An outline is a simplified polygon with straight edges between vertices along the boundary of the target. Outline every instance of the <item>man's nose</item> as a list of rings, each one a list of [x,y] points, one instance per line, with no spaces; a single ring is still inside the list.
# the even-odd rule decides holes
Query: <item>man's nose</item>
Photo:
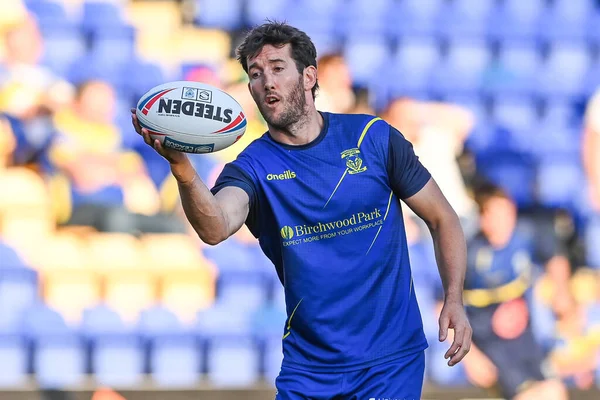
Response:
[[[264,89],[266,90],[270,90],[274,89],[274,81],[273,77],[270,73],[266,73],[262,76],[264,76]]]

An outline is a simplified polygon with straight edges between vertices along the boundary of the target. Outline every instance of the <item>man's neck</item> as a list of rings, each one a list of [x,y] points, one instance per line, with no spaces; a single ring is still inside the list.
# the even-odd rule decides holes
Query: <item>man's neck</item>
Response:
[[[309,112],[302,117],[298,122],[284,129],[279,129],[268,125],[270,135],[278,142],[289,145],[304,145],[309,143],[316,139],[322,131],[324,123],[323,117],[321,115],[314,107]]]

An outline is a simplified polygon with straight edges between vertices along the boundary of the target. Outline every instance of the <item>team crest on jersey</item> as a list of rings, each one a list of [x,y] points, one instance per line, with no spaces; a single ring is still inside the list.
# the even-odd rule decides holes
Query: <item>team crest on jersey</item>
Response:
[[[349,174],[355,174],[363,172],[368,169],[363,164],[363,160],[359,157],[360,151],[357,147],[343,151],[341,154],[342,159],[346,159],[346,166]]]

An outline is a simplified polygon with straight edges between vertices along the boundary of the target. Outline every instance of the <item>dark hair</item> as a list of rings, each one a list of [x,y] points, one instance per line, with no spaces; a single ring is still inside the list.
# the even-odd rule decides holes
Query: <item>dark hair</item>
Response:
[[[243,40],[237,49],[237,59],[241,64],[245,72],[248,73],[248,66],[247,61],[248,57],[254,57],[261,51],[264,45],[272,45],[278,47],[282,47],[287,44],[291,44],[291,55],[295,62],[298,72],[302,74],[304,69],[309,66],[317,67],[316,59],[317,55],[316,48],[308,35],[304,32],[296,28],[285,23],[270,21],[252,29]],[[318,80],[311,90],[314,99],[318,86]]]
[[[473,188],[474,200],[478,207],[481,212],[488,201],[493,198],[501,198],[513,201],[510,195],[500,186],[488,181],[483,181],[475,184]]]

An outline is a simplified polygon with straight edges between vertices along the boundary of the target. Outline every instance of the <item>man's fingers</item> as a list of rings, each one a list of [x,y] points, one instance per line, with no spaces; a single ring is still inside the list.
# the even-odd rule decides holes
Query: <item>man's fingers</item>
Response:
[[[141,130],[142,130],[140,125],[136,114],[134,112],[132,115],[132,123],[134,126],[134,128],[138,134],[141,134]]]
[[[456,352],[452,355],[448,363],[449,367],[455,365],[461,361],[468,353],[470,351],[471,345],[472,330],[471,330],[470,326],[466,326],[463,330],[462,337],[460,346]]]
[[[142,128],[141,130],[145,143],[153,147],[153,141],[147,129],[146,128]]]
[[[440,317],[439,322],[439,329],[440,327],[439,334],[439,341],[442,342],[446,340],[448,332],[449,324],[449,318],[447,318],[443,313]]]

